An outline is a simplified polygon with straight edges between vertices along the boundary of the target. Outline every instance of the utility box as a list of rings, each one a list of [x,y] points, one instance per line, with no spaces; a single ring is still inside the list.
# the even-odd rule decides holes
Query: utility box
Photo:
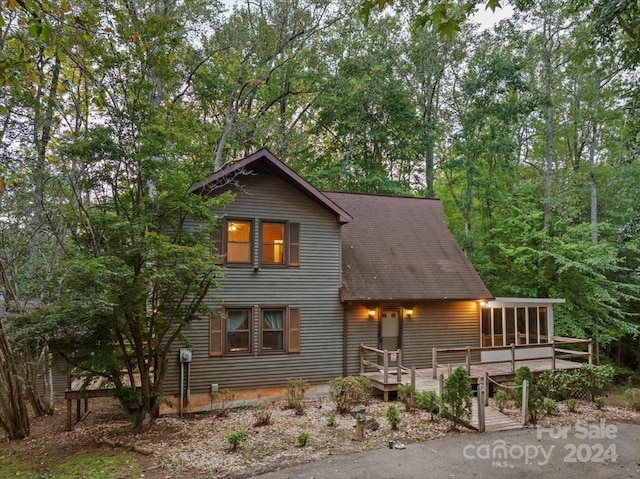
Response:
[[[191,363],[192,361],[192,353],[191,349],[187,348],[180,348],[179,353],[179,358],[181,363]]]

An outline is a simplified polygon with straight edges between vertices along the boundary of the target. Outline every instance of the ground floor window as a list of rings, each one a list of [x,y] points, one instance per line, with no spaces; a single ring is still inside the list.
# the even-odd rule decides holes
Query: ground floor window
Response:
[[[531,306],[527,307],[495,307],[482,309],[481,329],[482,347],[501,346],[548,343],[550,341],[549,334],[549,318],[547,306]]]
[[[295,353],[300,352],[301,315],[300,308],[291,306],[276,307],[252,306],[250,307],[230,307],[224,308],[212,314],[209,321],[209,352],[210,356],[252,355],[272,353]]]

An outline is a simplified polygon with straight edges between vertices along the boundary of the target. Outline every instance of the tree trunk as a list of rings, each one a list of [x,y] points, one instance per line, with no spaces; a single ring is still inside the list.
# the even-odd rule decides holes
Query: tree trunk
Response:
[[[9,440],[23,439],[29,436],[30,432],[30,427],[28,414],[25,400],[21,390],[20,381],[17,370],[15,359],[1,323],[0,324],[0,424],[6,435]]]
[[[545,96],[546,107],[545,112],[546,140],[546,164],[544,180],[543,219],[543,228],[546,234],[549,232],[550,224],[551,200],[551,192],[553,180],[553,123],[552,90],[551,86],[552,66],[551,62],[552,50],[551,44],[552,40],[551,26],[546,19],[543,26],[544,32],[544,50],[543,48],[544,62]]]
[[[590,178],[590,205],[591,233],[593,245],[597,245],[598,241],[597,186],[595,178],[595,156],[597,143],[598,129],[598,108],[600,89],[600,80],[597,71],[594,83],[593,115],[592,124],[592,136],[589,149]]]

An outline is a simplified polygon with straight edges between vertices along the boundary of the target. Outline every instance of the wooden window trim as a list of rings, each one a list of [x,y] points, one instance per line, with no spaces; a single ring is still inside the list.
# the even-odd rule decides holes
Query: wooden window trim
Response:
[[[300,254],[301,249],[300,232],[301,228],[300,223],[287,221],[266,219],[261,219],[259,229],[259,262],[261,267],[279,269],[277,268],[300,267]],[[283,262],[279,263],[265,262],[263,255],[264,242],[263,237],[264,225],[284,225]]]
[[[223,257],[223,265],[231,267],[238,267],[245,268],[253,266],[254,258],[254,240],[255,222],[252,218],[233,217],[231,218],[225,218],[225,219],[222,225],[221,234],[221,249]],[[248,261],[228,261],[228,248],[229,244],[228,235],[229,222],[248,223],[250,228],[249,235],[249,256]]]
[[[252,307],[245,307],[239,306],[237,307],[232,307],[224,308],[222,316],[223,320],[222,322],[223,332],[223,356],[248,356],[253,354],[254,346],[254,328],[253,326],[254,320]],[[229,344],[227,326],[227,311],[246,311],[248,314],[248,350],[232,351],[229,350]]]

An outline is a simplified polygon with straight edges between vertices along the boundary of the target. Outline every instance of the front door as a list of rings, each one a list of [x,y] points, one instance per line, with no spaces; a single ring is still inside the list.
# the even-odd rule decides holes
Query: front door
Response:
[[[383,350],[394,351],[401,348],[401,310],[398,308],[382,308],[380,312],[379,335],[379,348]]]

